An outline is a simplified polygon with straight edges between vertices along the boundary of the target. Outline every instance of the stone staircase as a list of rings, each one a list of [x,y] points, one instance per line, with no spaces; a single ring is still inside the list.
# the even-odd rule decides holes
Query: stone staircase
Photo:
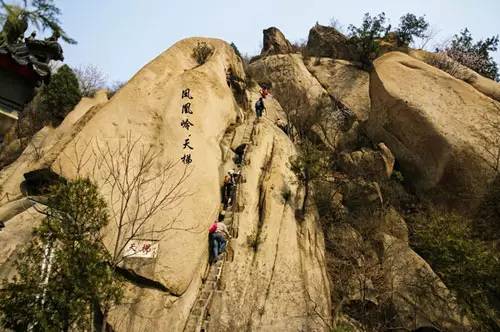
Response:
[[[184,330],[186,332],[198,332],[207,331],[210,318],[209,311],[212,299],[215,292],[219,290],[220,280],[224,269],[224,265],[232,260],[231,250],[230,251],[231,244],[229,239],[225,251],[218,261],[209,267],[201,285],[195,302],[191,310],[186,324]],[[241,175],[236,186],[234,194],[234,199],[231,206],[225,210],[224,218],[223,222],[226,224],[231,235],[236,238],[237,236],[237,221],[235,222],[236,209],[238,208],[238,201],[239,185],[243,176]],[[249,144],[251,144],[254,130],[254,125],[253,121],[247,121],[244,130],[240,131],[240,135],[235,135],[234,140],[237,146],[245,145],[241,162],[237,168],[241,171],[241,169],[245,162],[245,155]]]
[[[195,303],[192,308],[187,322],[184,331],[192,332],[206,331],[206,323],[207,325],[206,315],[214,293],[217,289],[222,273],[225,261],[225,257],[219,260],[210,267],[207,278],[206,278],[201,286]]]
[[[248,146],[251,142],[252,143],[253,132],[255,127],[253,123],[248,123],[245,128],[242,139],[240,145],[244,144]]]

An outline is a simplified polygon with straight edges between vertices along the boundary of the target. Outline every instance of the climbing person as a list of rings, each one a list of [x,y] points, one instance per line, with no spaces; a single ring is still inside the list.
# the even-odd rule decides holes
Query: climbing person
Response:
[[[230,204],[232,191],[234,183],[233,184],[233,179],[230,173],[229,173],[224,177],[223,190],[223,205],[225,210]]]
[[[237,182],[240,175],[240,171],[235,172],[235,171],[231,169],[228,172],[224,179],[224,190],[223,188],[224,196],[223,202],[224,204],[224,209],[228,208],[227,207],[232,205],[233,198]]]
[[[223,210],[221,211],[220,212],[218,218],[218,222],[222,222],[224,220],[225,216],[225,211]]]
[[[241,165],[241,164],[243,161],[244,154],[246,146],[246,144],[242,144],[236,148],[234,152],[235,152],[234,163],[237,165]]]
[[[269,94],[270,96],[270,93],[268,87],[265,85],[263,85],[259,92],[260,92],[261,97],[265,99]]]
[[[264,103],[263,99],[261,96],[256,103],[255,105],[255,109],[257,118],[258,121],[260,119],[262,115],[264,110],[266,109]]]
[[[228,175],[231,177],[231,181],[234,187],[235,186],[237,185],[238,179],[240,175],[241,174],[239,170],[237,171],[235,171],[232,169],[228,171]]]
[[[222,222],[215,221],[209,228],[209,236],[210,254],[211,252],[210,259],[210,263],[213,263],[217,261],[220,254],[224,252],[227,244],[227,239],[231,237],[229,233],[226,225]]]

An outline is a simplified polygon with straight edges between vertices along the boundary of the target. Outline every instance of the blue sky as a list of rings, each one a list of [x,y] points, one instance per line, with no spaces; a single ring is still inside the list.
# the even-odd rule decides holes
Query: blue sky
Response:
[[[292,41],[307,38],[308,31],[317,21],[321,24],[328,24],[333,16],[345,26],[352,23],[358,26],[365,12],[376,13],[384,11],[394,26],[398,23],[399,17],[408,12],[426,16],[428,21],[439,31],[435,42],[449,38],[463,28],[468,26],[475,38],[483,38],[500,33],[500,0],[423,0],[417,1],[387,0],[369,1],[365,0],[349,1],[319,0],[270,0],[266,1],[212,0],[181,1],[163,0],[57,0],[56,2],[63,12],[62,18],[63,26],[70,36],[78,41],[77,45],[63,45],[65,53],[66,63],[75,66],[89,64],[97,65],[108,77],[109,81],[123,81],[128,79],[145,64],[180,39],[192,36],[217,37],[236,44],[242,53],[257,54],[262,41],[262,30],[270,26],[275,26],[282,30],[286,37]],[[495,58],[500,64],[500,53],[496,52]]]

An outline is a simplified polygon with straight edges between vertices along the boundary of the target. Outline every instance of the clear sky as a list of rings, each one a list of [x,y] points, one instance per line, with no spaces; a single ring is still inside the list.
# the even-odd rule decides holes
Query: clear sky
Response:
[[[242,53],[258,54],[262,40],[262,30],[271,26],[277,26],[289,40],[293,41],[307,38],[309,29],[317,22],[327,25],[333,16],[346,26],[352,23],[358,26],[365,11],[374,14],[384,11],[394,27],[398,24],[399,17],[408,12],[418,15],[426,15],[428,21],[439,30],[436,42],[449,38],[466,26],[470,29],[475,39],[483,38],[500,33],[500,0],[421,0],[417,1],[389,0],[370,1],[366,0],[349,1],[325,0],[270,0],[266,1],[216,0],[179,1],[175,0],[56,0],[63,13],[62,18],[63,26],[70,36],[78,41],[77,45],[63,45],[65,54],[66,62],[73,66],[91,64],[97,65],[108,77],[109,81],[123,81],[128,79],[145,64],[180,39],[193,36],[217,37],[236,44]],[[496,52],[495,58],[500,64],[500,53]]]

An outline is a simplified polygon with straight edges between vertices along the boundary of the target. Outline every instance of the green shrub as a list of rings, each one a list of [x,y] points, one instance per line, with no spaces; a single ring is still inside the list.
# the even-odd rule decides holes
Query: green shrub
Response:
[[[78,79],[70,67],[64,64],[51,78],[49,84],[43,87],[40,96],[40,111],[48,115],[51,120],[53,125],[57,125],[64,120],[66,116],[76,105],[80,100],[82,96],[80,91]]]
[[[426,22],[424,15],[418,18],[413,14],[409,13],[400,18],[400,25],[396,31],[398,38],[398,42],[405,45],[408,45],[413,42],[415,37],[420,38],[426,37],[426,33],[430,23]]]
[[[320,150],[315,144],[306,139],[300,146],[298,155],[290,159],[291,169],[296,175],[298,179],[303,185],[305,190],[304,197],[301,209],[302,214],[304,215],[312,184],[317,181],[320,180],[326,176],[327,172],[330,168],[330,160],[328,152]]]
[[[478,325],[475,330],[484,331],[493,331],[498,330],[498,322],[500,318],[497,301],[500,295],[500,266],[498,254],[491,250],[487,244],[473,237],[472,222],[468,219],[460,215],[439,210],[433,207],[429,207],[426,212],[420,213],[408,220],[412,231],[411,244],[420,255],[431,264],[434,271],[442,278],[445,283],[455,294],[459,303],[469,316],[475,319]]]
[[[107,225],[109,216],[106,205],[97,188],[88,180],[75,180],[53,187],[48,199],[46,217],[34,231],[33,238],[25,249],[18,256],[15,263],[17,274],[13,279],[2,280],[0,296],[0,326],[19,331],[67,331],[71,330],[86,331],[91,329],[91,319],[96,303],[102,306],[108,306],[119,303],[122,297],[121,282],[108,264],[111,258],[102,241],[101,229]]]
[[[500,174],[498,174],[489,186],[486,194],[483,198],[475,219],[474,227],[476,235],[484,240],[493,241],[500,239]]]
[[[379,52],[379,40],[386,34],[388,29],[385,25],[386,20],[385,13],[381,12],[378,16],[371,17],[369,13],[366,13],[363,19],[362,25],[358,27],[351,25],[349,27],[350,42],[355,46],[360,57],[360,60],[366,69],[371,68],[371,63],[377,56]]]
[[[196,47],[193,50],[192,56],[196,61],[199,65],[200,65],[204,64],[213,53],[214,49],[205,42],[198,42]]]
[[[242,55],[234,42],[231,42],[230,46],[232,47],[235,53],[238,57],[243,58]]]
[[[346,218],[346,211],[342,204],[336,196],[338,193],[338,189],[332,183],[326,182],[317,182],[314,187],[314,200],[323,226],[328,226],[329,224],[343,222]]]

